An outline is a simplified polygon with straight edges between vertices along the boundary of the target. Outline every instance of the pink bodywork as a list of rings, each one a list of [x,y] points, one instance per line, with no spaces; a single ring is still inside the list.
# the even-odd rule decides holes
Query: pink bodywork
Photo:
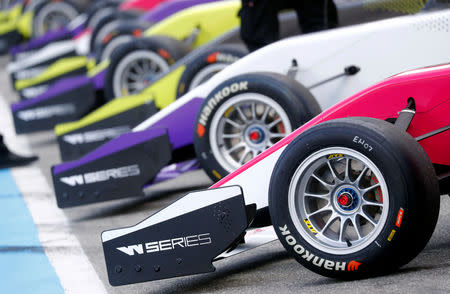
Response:
[[[408,97],[414,97],[416,105],[416,113],[407,132],[414,137],[420,136],[450,125],[450,64],[426,68],[421,70],[411,71],[391,77],[352,96],[326,110],[319,115],[255,158],[215,184],[210,188],[216,188],[222,186],[230,180],[284,146],[290,143],[293,139],[306,130],[320,123],[338,118],[351,117],[370,117],[382,120],[389,118],[397,118],[400,111],[406,107]],[[434,164],[450,165],[450,129],[425,139],[419,142]]]
[[[165,2],[168,0],[130,0],[132,1],[127,1],[123,3],[119,6],[119,10],[123,11],[126,10],[134,10],[147,11],[153,8],[159,4],[163,2]]]

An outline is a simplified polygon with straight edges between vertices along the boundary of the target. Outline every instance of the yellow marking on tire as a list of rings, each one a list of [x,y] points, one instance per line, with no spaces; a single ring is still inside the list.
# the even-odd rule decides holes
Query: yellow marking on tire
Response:
[[[328,157],[328,159],[337,158],[343,157],[343,154],[330,154]]]
[[[217,178],[220,179],[223,177],[215,170],[212,170],[213,175]]]
[[[224,117],[228,117],[230,113],[234,110],[234,106],[232,106],[224,113]]]
[[[390,242],[393,238],[396,232],[396,230],[392,230],[387,240]]]
[[[317,232],[309,221],[308,219],[304,219],[304,221],[308,228],[313,234],[317,234],[319,232]]]

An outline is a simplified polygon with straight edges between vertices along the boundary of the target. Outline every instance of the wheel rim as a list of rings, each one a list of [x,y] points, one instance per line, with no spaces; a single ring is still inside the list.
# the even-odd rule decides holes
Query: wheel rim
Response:
[[[118,65],[114,74],[113,85],[116,98],[122,95],[128,95],[138,93],[147,87],[152,83],[155,76],[163,72],[167,72],[169,70],[169,66],[165,60],[157,54],[150,51],[139,50],[127,55]]]
[[[205,67],[196,74],[190,83],[188,91],[190,91],[195,88],[199,85],[207,81],[208,80],[217,73],[224,69],[224,68],[228,66],[228,64],[224,63],[217,63],[215,64],[211,64]]]
[[[50,30],[55,30],[60,28],[66,25],[79,14],[73,7],[62,2],[58,3],[52,3],[43,8],[41,12],[37,17],[37,36],[41,36]]]
[[[366,247],[373,242],[385,225],[389,208],[389,195],[386,183],[380,171],[372,161],[362,154],[352,149],[337,147],[332,147],[315,152],[302,162],[295,172],[290,184],[288,197],[289,211],[295,226],[302,237],[315,247],[323,251],[333,254],[350,254],[358,251]]]
[[[219,163],[227,172],[231,172],[252,159],[280,140],[292,131],[292,127],[288,116],[282,107],[272,99],[264,95],[256,93],[245,93],[234,96],[219,107],[211,122],[210,135],[210,145],[214,156]]]

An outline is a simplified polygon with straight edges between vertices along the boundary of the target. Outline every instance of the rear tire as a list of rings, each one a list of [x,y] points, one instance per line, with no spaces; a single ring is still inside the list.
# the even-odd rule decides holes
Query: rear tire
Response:
[[[438,182],[432,165],[424,150],[408,133],[399,130],[390,123],[370,118],[345,118],[322,123],[306,131],[293,140],[282,153],[274,169],[270,183],[269,204],[271,219],[281,243],[298,262],[316,273],[333,278],[353,279],[390,273],[411,260],[422,250],[432,235],[438,218],[440,197]]]

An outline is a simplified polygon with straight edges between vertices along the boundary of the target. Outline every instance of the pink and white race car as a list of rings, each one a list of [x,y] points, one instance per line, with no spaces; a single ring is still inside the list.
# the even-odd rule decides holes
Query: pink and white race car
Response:
[[[354,95],[326,110],[262,153],[206,190],[190,193],[134,226],[102,232],[102,238],[109,280],[113,286],[213,271],[213,262],[278,239],[289,253],[300,263],[314,272],[331,277],[352,279],[388,273],[409,262],[422,250],[432,235],[439,213],[440,195],[450,192],[450,64],[405,72],[389,78]]]

